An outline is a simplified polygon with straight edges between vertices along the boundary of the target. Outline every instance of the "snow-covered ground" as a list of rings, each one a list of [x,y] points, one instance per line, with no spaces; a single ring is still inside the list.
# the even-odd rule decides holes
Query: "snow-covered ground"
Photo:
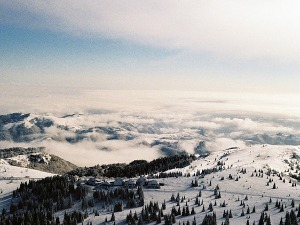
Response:
[[[25,168],[18,167],[9,165],[6,161],[1,159],[0,164],[0,209],[4,208],[9,206],[10,201],[12,197],[12,192],[19,187],[21,182],[27,182],[31,179],[40,179],[49,176],[53,176],[54,174],[43,172],[36,170]]]
[[[158,202],[160,207],[165,200],[166,206],[165,214],[169,214],[173,206],[178,209],[177,203],[170,200],[172,195],[177,196],[177,193],[185,199],[180,204],[181,210],[187,204],[191,212],[193,206],[196,214],[188,216],[176,216],[176,224],[188,221],[191,223],[195,217],[197,224],[201,223],[205,215],[209,213],[208,208],[209,204],[213,203],[213,211],[216,213],[218,224],[224,223],[223,212],[231,210],[233,216],[230,220],[230,225],[239,225],[246,224],[248,219],[250,224],[257,223],[262,212],[264,211],[266,204],[268,204],[268,211],[264,212],[271,216],[272,224],[279,224],[280,218],[284,219],[286,211],[296,210],[300,203],[300,183],[289,177],[290,173],[295,174],[299,174],[299,163],[300,150],[299,146],[288,146],[256,145],[243,148],[233,148],[225,150],[215,151],[205,158],[200,158],[187,167],[180,169],[174,169],[166,172],[173,172],[180,171],[191,176],[186,177],[156,179],[161,183],[166,184],[159,189],[144,189],[145,200],[145,204],[151,202]],[[0,208],[9,206],[12,193],[21,183],[33,179],[37,179],[54,175],[51,174],[29,169],[11,166],[4,160],[0,160]],[[90,222],[94,225],[103,223],[106,217],[110,221],[113,206],[106,208],[102,208],[101,205],[96,203],[95,207],[88,209],[89,217],[82,223],[86,225]],[[140,213],[142,208],[138,207],[133,209],[125,209],[121,212],[115,212],[116,224],[126,224],[126,216],[130,211]],[[201,172],[206,169],[213,169],[218,165],[224,168],[220,171],[210,173],[204,176],[194,176],[197,172]],[[215,199],[214,189],[218,186],[222,198]],[[274,205],[277,200],[284,206],[284,212],[282,212]],[[201,196],[198,201],[203,201],[203,205],[195,205],[195,200],[201,190]],[[81,203],[76,203],[73,208],[65,211],[70,212],[81,208]],[[63,220],[63,215],[65,210],[55,213]],[[191,183],[197,179],[198,187],[191,187]],[[95,216],[93,210],[97,210],[101,215]],[[293,199],[295,203],[295,207],[290,206]],[[251,213],[255,205],[256,213]],[[245,206],[241,205],[241,201],[245,202]],[[250,214],[246,214],[249,206]],[[225,202],[226,207],[220,206]],[[241,216],[243,210],[245,215]],[[204,205],[205,211],[202,210]]]
[[[10,164],[14,165],[18,165],[22,167],[26,167],[31,163],[37,162],[38,163],[42,163],[40,162],[47,164],[50,162],[51,158],[50,154],[46,153],[42,153],[41,152],[37,153],[34,153],[22,155],[20,155],[4,159],[2,160],[7,162]]]
[[[291,206],[292,198],[295,202],[294,212],[300,201],[300,187],[297,181],[288,177],[289,172],[295,174],[300,172],[291,169],[288,162],[295,160],[290,158],[294,155],[300,155],[300,148],[296,146],[275,146],[263,145],[248,147],[243,149],[235,148],[223,151],[216,151],[207,157],[195,161],[188,167],[181,169],[175,169],[169,171],[181,171],[193,175],[197,170],[210,169],[215,167],[220,160],[225,163],[223,170],[206,175],[203,179],[199,176],[157,179],[165,185],[159,189],[144,189],[145,201],[147,205],[150,201],[159,203],[159,206],[165,199],[167,208],[163,211],[166,214],[170,213],[172,207],[178,208],[177,203],[169,201],[173,193],[176,196],[178,192],[181,197],[185,197],[184,202],[180,203],[181,208],[187,204],[190,210],[194,207],[196,213],[195,217],[198,224],[201,223],[205,215],[209,213],[208,208],[210,203],[214,204],[213,209],[217,216],[218,224],[220,224],[224,221],[223,212],[231,209],[233,217],[230,220],[230,224],[235,225],[246,224],[248,218],[251,225],[254,221],[257,223],[261,214],[264,210],[267,203],[269,208],[266,212],[271,218],[272,224],[279,224],[280,218],[285,218],[285,213],[293,208]],[[95,216],[90,208],[90,217],[83,222],[85,223],[100,224],[111,217],[111,211],[106,209],[104,210],[97,206],[94,208],[99,210],[100,216]],[[130,210],[126,208],[124,211],[115,213],[116,220],[116,224],[126,223],[125,219]],[[186,217],[176,216],[176,223],[188,221],[193,222],[194,214]],[[203,205],[199,206],[195,205],[195,199],[201,189],[202,196],[198,199],[203,202],[206,211],[202,213]],[[217,185],[220,188],[221,198],[217,200],[214,195],[214,190]],[[274,205],[277,200],[284,205],[284,212],[279,212],[279,209]],[[199,187],[191,187],[191,182],[196,179],[198,181]],[[270,170],[279,172],[269,175],[265,174]],[[141,208],[131,209],[132,213],[141,211]],[[241,200],[245,202],[245,207],[241,206]],[[226,207],[219,206],[225,201]],[[250,210],[250,214],[246,214],[248,206]],[[251,213],[254,206],[256,210],[255,213]],[[245,216],[241,215],[243,209]],[[229,179],[230,173],[233,179]],[[278,176],[282,174],[282,179]],[[261,169],[264,173],[260,173]],[[292,185],[296,182],[296,186]],[[273,187],[275,183],[275,190]]]

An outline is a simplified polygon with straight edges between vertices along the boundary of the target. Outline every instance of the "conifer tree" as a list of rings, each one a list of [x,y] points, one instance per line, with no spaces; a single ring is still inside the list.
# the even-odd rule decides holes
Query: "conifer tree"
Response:
[[[110,222],[111,221],[115,221],[115,218],[114,211],[111,216]]]

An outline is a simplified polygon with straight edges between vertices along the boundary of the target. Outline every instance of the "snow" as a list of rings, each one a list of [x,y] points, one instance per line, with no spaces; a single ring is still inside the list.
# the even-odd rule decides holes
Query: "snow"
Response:
[[[165,184],[161,189],[144,189],[145,201],[145,205],[152,201],[161,204],[165,199],[167,207],[164,213],[170,213],[172,207],[178,208],[175,202],[170,202],[171,194],[185,196],[185,201],[180,204],[181,208],[188,203],[190,211],[194,206],[196,213],[195,217],[198,224],[201,223],[204,217],[208,212],[209,203],[218,204],[212,207],[216,213],[218,225],[224,220],[223,215],[224,210],[232,210],[233,218],[230,219],[230,225],[237,225],[246,224],[247,218],[252,225],[254,220],[257,225],[261,212],[263,212],[266,204],[269,204],[269,209],[266,213],[271,216],[271,220],[272,224],[278,224],[282,216],[284,220],[286,210],[290,212],[292,199],[294,199],[296,208],[300,202],[300,183],[296,187],[292,187],[292,183],[296,181],[292,179],[290,184],[288,175],[290,168],[286,161],[291,161],[291,157],[294,152],[300,155],[300,151],[299,147],[289,146],[280,146],[260,145],[241,149],[237,148],[214,152],[207,157],[194,161],[191,166],[181,169],[174,169],[169,171],[180,171],[193,174],[199,170],[212,168],[216,166],[219,160],[223,160],[225,169],[221,171],[209,174],[203,178],[197,177],[199,187],[191,188],[191,183],[195,176],[187,177],[156,179]],[[97,206],[95,208],[100,212],[100,216],[95,216],[90,208],[90,216],[85,220],[83,224],[90,222],[94,224],[104,223],[106,216],[109,221],[112,212]],[[125,208],[124,211],[115,213],[116,220],[116,224],[126,224],[125,219],[130,210]],[[202,195],[199,199],[203,200],[206,210],[202,213],[202,206],[195,206],[195,198],[201,189]],[[176,216],[176,225],[180,221],[185,223],[188,219],[191,223],[195,216],[191,215],[187,217]],[[265,174],[269,168],[284,174],[281,181],[278,175],[272,174],[269,176]],[[275,205],[276,200],[282,202],[286,207],[284,212],[280,212]],[[214,188],[218,185],[222,194],[220,199],[215,199]],[[264,170],[263,177],[255,175],[254,170]],[[246,214],[248,206],[251,212],[255,205],[256,213]],[[132,212],[140,213],[141,208],[131,209]],[[245,203],[245,208],[239,204],[242,199]],[[241,173],[241,169],[246,169],[247,173]],[[226,207],[219,206],[225,201]],[[245,216],[240,216],[243,209],[245,213]],[[233,177],[232,180],[228,178],[230,173]],[[267,186],[269,179],[274,180]],[[234,179],[239,176],[238,182]],[[272,189],[275,182],[276,188]],[[247,195],[248,200],[244,200]],[[272,203],[269,202],[271,197]],[[282,179],[285,179],[285,184]],[[202,188],[205,184],[205,189]],[[149,224],[155,224],[154,222]]]
[[[6,161],[11,163],[15,163],[21,166],[22,167],[27,167],[30,163],[29,158],[28,160],[28,155],[19,155],[14,157],[8,158],[7,157]]]
[[[13,190],[17,189],[20,186],[21,182],[27,182],[31,179],[39,179],[50,176],[53,176],[54,174],[43,172],[36,170],[8,165],[6,161],[1,159],[0,164],[0,210],[4,207],[8,207],[11,199]]]
[[[229,220],[231,225],[238,225],[245,224],[248,218],[251,225],[255,221],[257,225],[261,212],[263,212],[266,204],[268,203],[269,209],[266,213],[271,216],[271,220],[272,224],[278,224],[281,217],[285,218],[285,212],[292,210],[291,203],[293,198],[296,208],[300,203],[300,183],[289,177],[289,173],[298,174],[300,171],[291,170],[291,165],[296,165],[300,162],[292,158],[293,154],[300,155],[300,150],[299,146],[285,146],[257,145],[243,148],[232,148],[225,150],[215,151],[205,158],[200,158],[195,161],[189,166],[184,168],[169,170],[168,172],[180,171],[186,174],[193,174],[204,169],[212,169],[220,162],[224,163],[223,170],[206,175],[204,177],[198,176],[172,178],[156,179],[159,183],[166,184],[159,189],[144,189],[145,205],[152,201],[161,204],[166,201],[166,210],[164,210],[164,215],[170,213],[172,207],[178,208],[175,202],[170,201],[171,195],[179,193],[181,197],[185,197],[184,202],[180,203],[181,208],[187,204],[190,210],[194,207],[196,213],[195,217],[198,224],[201,223],[205,215],[209,213],[208,209],[209,203],[216,204],[212,209],[216,212],[218,224],[224,223],[223,212],[231,209],[233,217]],[[20,183],[34,178],[36,179],[53,175],[48,173],[6,165],[6,161],[0,160],[0,184],[3,192],[0,196],[0,206],[7,207],[11,197],[11,193]],[[113,207],[103,208],[99,203],[94,206],[96,207],[88,209],[89,216],[82,224],[87,225],[90,221],[93,224],[100,224],[104,222],[105,218],[110,219]],[[116,224],[126,224],[125,218],[129,211],[140,213],[141,207],[131,209],[125,209],[121,212],[115,212]],[[188,221],[193,222],[194,214],[186,217],[176,216],[176,224]],[[201,189],[202,196],[198,200],[203,201],[206,211],[202,212],[202,206],[195,205],[195,199]],[[279,210],[275,205],[276,199],[285,205],[284,212],[279,212]],[[216,199],[214,195],[214,189],[218,186],[221,194],[221,199]],[[72,209],[68,209],[67,212],[71,212],[76,209],[80,209],[80,203],[76,203]],[[65,210],[55,213],[55,216],[59,216],[62,222]],[[191,182],[197,178],[199,187],[191,187]],[[256,213],[246,214],[248,206],[251,212],[255,205]],[[269,170],[277,171],[276,173],[268,175],[265,173]],[[93,212],[95,208],[101,215],[95,216]],[[242,199],[245,203],[245,207],[240,205]],[[226,207],[219,206],[225,201]],[[242,209],[245,213],[245,216],[241,216]],[[298,184],[292,188],[293,182]],[[263,173],[259,173],[258,170],[263,170]],[[267,185],[270,179],[274,180]],[[276,189],[272,188],[275,182]],[[241,171],[246,169],[246,174]],[[230,174],[234,179],[229,179]],[[278,175],[281,174],[282,180]],[[149,224],[155,224],[154,221]]]
[[[33,153],[25,155],[20,155],[8,158],[2,161],[6,161],[8,164],[12,164],[13,163],[18,165],[22,167],[27,167],[30,163],[30,156],[37,156],[37,160],[42,161],[44,162],[42,163],[48,164],[50,162],[51,158],[50,154],[46,153]]]

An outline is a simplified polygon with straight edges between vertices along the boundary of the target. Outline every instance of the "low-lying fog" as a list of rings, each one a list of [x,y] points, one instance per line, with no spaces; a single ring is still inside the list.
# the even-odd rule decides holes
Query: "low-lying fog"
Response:
[[[42,117],[52,120],[55,125],[45,128],[44,133],[35,134],[31,142],[15,142],[7,140],[0,142],[0,147],[25,146],[45,146],[49,152],[55,154],[80,166],[117,162],[129,162],[135,159],[144,159],[148,160],[178,152],[198,153],[206,150],[211,151],[235,147],[243,147],[247,145],[263,144],[284,145],[300,145],[300,97],[295,95],[246,94],[194,92],[182,91],[137,91],[91,90],[76,88],[63,88],[17,87],[2,87],[0,98],[1,106],[0,111],[1,115],[15,112],[30,113],[29,123],[33,123],[35,117]],[[0,129],[8,129],[9,125],[0,127]]]

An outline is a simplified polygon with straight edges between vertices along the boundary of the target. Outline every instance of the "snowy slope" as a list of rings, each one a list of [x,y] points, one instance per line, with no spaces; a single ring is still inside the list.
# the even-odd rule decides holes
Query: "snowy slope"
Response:
[[[298,182],[288,176],[291,171],[294,174],[299,173],[296,169],[295,165],[299,162],[292,157],[296,155],[300,155],[300,148],[296,146],[271,146],[261,145],[241,149],[235,148],[223,151],[217,151],[205,158],[194,161],[191,166],[181,169],[170,170],[169,172],[176,171],[193,174],[204,169],[212,169],[221,161],[225,162],[222,171],[214,172],[203,177],[199,176],[157,179],[166,185],[159,189],[144,189],[145,199],[145,204],[158,201],[160,205],[165,199],[167,208],[164,212],[165,214],[170,213],[172,207],[178,208],[175,202],[170,202],[171,194],[185,196],[184,202],[180,203],[181,208],[187,204],[191,210],[194,206],[196,213],[195,217],[198,225],[201,223],[205,215],[209,213],[208,209],[209,203],[216,204],[212,209],[216,212],[218,224],[224,222],[223,214],[224,210],[231,210],[233,216],[230,220],[230,225],[239,225],[246,224],[248,218],[251,224],[256,223],[257,225],[261,214],[264,210],[267,203],[269,208],[266,212],[271,218],[272,224],[279,224],[280,218],[284,219],[286,211],[297,210],[291,207],[292,198],[295,202],[295,206],[298,207],[300,200],[300,187]],[[85,220],[84,225],[91,221],[93,225],[103,223],[106,217],[109,220],[111,216],[111,208],[104,209],[98,205],[94,208],[100,212],[100,216],[94,216],[93,209],[90,209],[90,214],[89,218]],[[122,212],[115,213],[116,219],[116,224],[126,224],[125,219],[130,210],[126,209]],[[195,216],[191,215],[186,217],[176,216],[176,223],[189,221],[191,223]],[[202,196],[198,198],[203,201],[206,210],[202,212],[203,205],[199,206],[195,205],[195,199],[201,189]],[[284,212],[279,212],[279,210],[275,205],[276,199],[284,205]],[[218,186],[221,194],[221,199],[216,199],[214,195],[214,189]],[[198,181],[199,187],[191,187],[191,182],[196,179]],[[250,213],[255,205],[256,212],[248,214],[246,213],[249,206]],[[131,209],[130,211],[140,213],[141,208]],[[294,170],[291,170],[291,162],[294,162]],[[245,203],[245,207],[240,205],[242,199]],[[219,206],[225,201],[226,207]],[[267,175],[268,171],[272,171],[271,174]],[[245,216],[241,215],[243,209]],[[230,173],[233,178],[229,179]],[[278,177],[281,173],[282,178]]]
[[[7,162],[1,159],[0,164],[0,210],[4,207],[8,207],[8,205],[10,202],[12,195],[13,190],[17,189],[22,181],[23,182],[29,181],[29,179],[40,179],[49,176],[53,176],[54,174],[43,172],[36,170],[24,168],[8,165]]]

